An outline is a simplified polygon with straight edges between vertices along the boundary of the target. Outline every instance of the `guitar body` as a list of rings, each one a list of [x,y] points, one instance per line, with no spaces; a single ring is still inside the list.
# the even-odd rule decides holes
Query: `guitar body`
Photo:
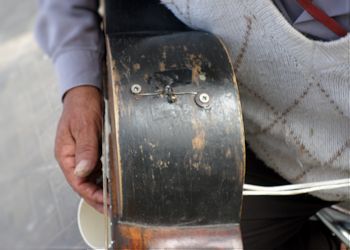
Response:
[[[107,35],[108,71],[108,109],[110,129],[109,144],[109,191],[111,195],[111,236],[113,249],[181,249],[198,248],[225,249],[242,249],[239,225],[245,164],[245,154],[242,118],[237,86],[228,54],[220,40],[214,36],[204,32],[187,31],[183,32],[111,33]]]

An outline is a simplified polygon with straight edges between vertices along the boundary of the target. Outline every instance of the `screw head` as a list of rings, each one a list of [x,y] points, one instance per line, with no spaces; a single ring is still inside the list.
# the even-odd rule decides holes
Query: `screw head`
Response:
[[[199,97],[199,99],[202,103],[206,104],[209,103],[210,99],[209,95],[206,93],[201,93]]]
[[[142,90],[142,87],[138,84],[133,84],[131,87],[131,92],[134,94],[140,94]]]
[[[196,104],[200,107],[205,109],[209,109],[211,104],[211,99],[209,95],[210,94],[208,94],[204,92],[200,93],[199,93],[195,96],[194,100]]]

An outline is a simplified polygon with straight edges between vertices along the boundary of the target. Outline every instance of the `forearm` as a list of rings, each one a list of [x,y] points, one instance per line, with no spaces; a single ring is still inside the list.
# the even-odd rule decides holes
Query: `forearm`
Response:
[[[58,76],[61,93],[63,96],[66,91],[72,88],[83,85],[91,85],[100,88],[102,77],[101,71],[103,63],[104,47],[104,39],[101,27],[101,19],[98,13],[98,0],[71,0],[67,1],[57,0],[41,0],[39,3],[39,12],[37,20],[35,33],[38,42],[42,49],[47,53],[54,63],[55,69]]]

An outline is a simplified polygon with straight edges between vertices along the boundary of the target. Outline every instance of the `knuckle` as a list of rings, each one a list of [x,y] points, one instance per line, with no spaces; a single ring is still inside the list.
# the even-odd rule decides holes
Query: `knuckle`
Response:
[[[79,195],[85,199],[92,200],[91,193],[89,190],[89,188],[81,189],[83,188],[77,188],[77,191],[75,192],[79,193]]]
[[[92,199],[96,202],[100,201],[99,200],[98,198],[98,194],[97,190],[95,191],[90,194]]]
[[[87,191],[86,195],[90,200],[94,202],[99,203],[101,202],[101,200],[99,196],[99,189],[95,188],[97,189],[92,189],[88,190],[88,193]]]
[[[77,153],[79,154],[80,153],[88,153],[95,154],[93,153],[97,152],[97,146],[93,144],[82,144],[84,145],[80,145],[77,149]]]

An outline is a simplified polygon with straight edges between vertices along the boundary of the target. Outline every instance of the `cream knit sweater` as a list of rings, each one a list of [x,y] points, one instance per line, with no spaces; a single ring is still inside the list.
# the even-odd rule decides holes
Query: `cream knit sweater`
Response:
[[[338,40],[327,42],[313,41],[304,36],[293,28],[276,8],[271,0],[161,0],[179,18],[188,25],[196,29],[208,31],[222,38],[231,52],[238,81],[244,117],[246,137],[251,148],[266,164],[286,179],[293,183],[301,183],[346,178],[350,177],[350,35]],[[344,188],[314,193],[315,195],[326,200],[350,200],[350,188]]]

